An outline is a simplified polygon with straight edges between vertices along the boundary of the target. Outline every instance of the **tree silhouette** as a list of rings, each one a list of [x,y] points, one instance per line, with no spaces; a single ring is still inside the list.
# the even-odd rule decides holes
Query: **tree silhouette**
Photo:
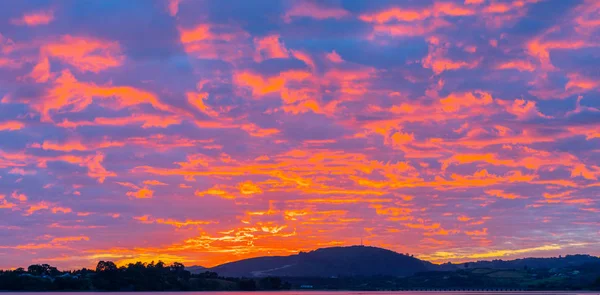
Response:
[[[118,269],[114,262],[108,261],[99,261],[96,267],[96,272],[113,272],[117,270]]]
[[[59,272],[56,267],[53,267],[47,264],[38,264],[34,265],[30,265],[28,268],[27,272],[32,275],[37,276],[48,276],[52,275],[53,276],[59,273]]]

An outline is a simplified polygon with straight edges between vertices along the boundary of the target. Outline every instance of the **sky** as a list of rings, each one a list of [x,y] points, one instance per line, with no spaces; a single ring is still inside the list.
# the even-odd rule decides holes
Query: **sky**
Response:
[[[65,269],[94,266],[98,260],[111,260],[121,265],[136,261],[161,261],[208,266],[262,255],[287,255],[324,247],[363,244],[382,247],[438,263],[582,253],[600,254],[600,1],[527,0],[319,1],[164,0],[50,1],[3,1],[0,5],[0,269],[46,263]]]

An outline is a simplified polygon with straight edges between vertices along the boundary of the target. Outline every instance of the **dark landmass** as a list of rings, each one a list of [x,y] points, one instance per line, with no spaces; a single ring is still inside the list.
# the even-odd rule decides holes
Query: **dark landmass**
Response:
[[[600,258],[588,255],[573,255],[551,258],[530,258],[505,261],[499,260],[437,265],[403,254],[375,247],[352,246],[328,248],[287,256],[259,257],[225,264],[212,268],[198,266],[186,267],[178,262],[168,266],[162,262],[146,264],[140,262],[119,267],[108,261],[100,261],[95,269],[84,269],[72,271],[61,271],[47,264],[36,265],[9,271],[0,271],[0,290],[17,291],[235,291],[306,289],[321,290],[600,290]]]
[[[341,276],[345,277],[358,276],[405,276],[420,272],[434,269],[435,265],[429,262],[423,261],[416,258],[385,249],[373,247],[353,246],[351,247],[342,247],[324,248],[309,252],[302,252],[296,255],[286,256],[258,257],[225,264],[215,267],[210,270],[226,276],[239,277],[260,277],[269,276],[292,277],[322,277]]]
[[[207,271],[207,268],[206,268],[202,266],[191,266],[189,267],[185,267],[185,270],[189,271],[192,274],[198,274],[203,273]]]
[[[578,266],[590,263],[600,263],[600,258],[598,257],[587,255],[567,255],[567,256],[555,258],[528,258],[504,261],[505,260],[480,261],[467,263],[466,266],[472,268],[482,268],[505,269],[540,268],[545,268],[549,269],[556,268],[567,268],[573,266]],[[453,264],[459,268],[465,267],[465,264]]]
[[[29,266],[27,269],[20,268],[13,271],[0,271],[0,290],[11,291],[243,291],[266,290],[286,290],[291,288],[290,284],[274,277],[267,277],[255,279],[221,277],[216,273],[207,271],[202,273],[194,274],[185,269],[184,265],[179,263],[167,265],[162,262],[146,264],[140,262],[120,267],[109,261],[100,261],[95,269],[84,269],[73,271],[60,271],[47,264]]]

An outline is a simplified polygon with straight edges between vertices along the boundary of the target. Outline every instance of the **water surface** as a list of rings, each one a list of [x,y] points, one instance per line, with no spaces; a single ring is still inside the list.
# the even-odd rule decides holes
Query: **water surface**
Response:
[[[378,291],[289,291],[275,291],[267,292],[263,291],[249,292],[201,292],[196,291],[192,292],[76,292],[77,294],[86,295],[106,295],[107,293],[111,295],[131,295],[132,293],[139,294],[168,295],[257,295],[286,295],[426,295],[430,294],[437,295],[445,294],[454,295],[544,295],[600,295],[600,291],[579,291],[575,292],[567,291],[519,291],[505,292],[491,291],[487,292],[481,291]],[[41,295],[41,292],[2,292],[2,295]],[[43,292],[43,295],[64,295],[71,292]]]

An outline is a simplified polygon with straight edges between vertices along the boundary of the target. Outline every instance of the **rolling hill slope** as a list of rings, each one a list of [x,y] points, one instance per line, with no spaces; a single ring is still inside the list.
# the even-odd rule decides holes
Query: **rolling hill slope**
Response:
[[[244,277],[260,277],[269,276],[292,277],[322,277],[345,276],[374,276],[378,275],[393,276],[407,276],[422,271],[431,270],[436,268],[433,264],[416,258],[381,248],[360,246],[351,246],[349,247],[337,247],[320,249],[309,252],[302,252],[297,255],[262,257],[247,259],[220,265],[209,270],[216,272],[221,276]]]

